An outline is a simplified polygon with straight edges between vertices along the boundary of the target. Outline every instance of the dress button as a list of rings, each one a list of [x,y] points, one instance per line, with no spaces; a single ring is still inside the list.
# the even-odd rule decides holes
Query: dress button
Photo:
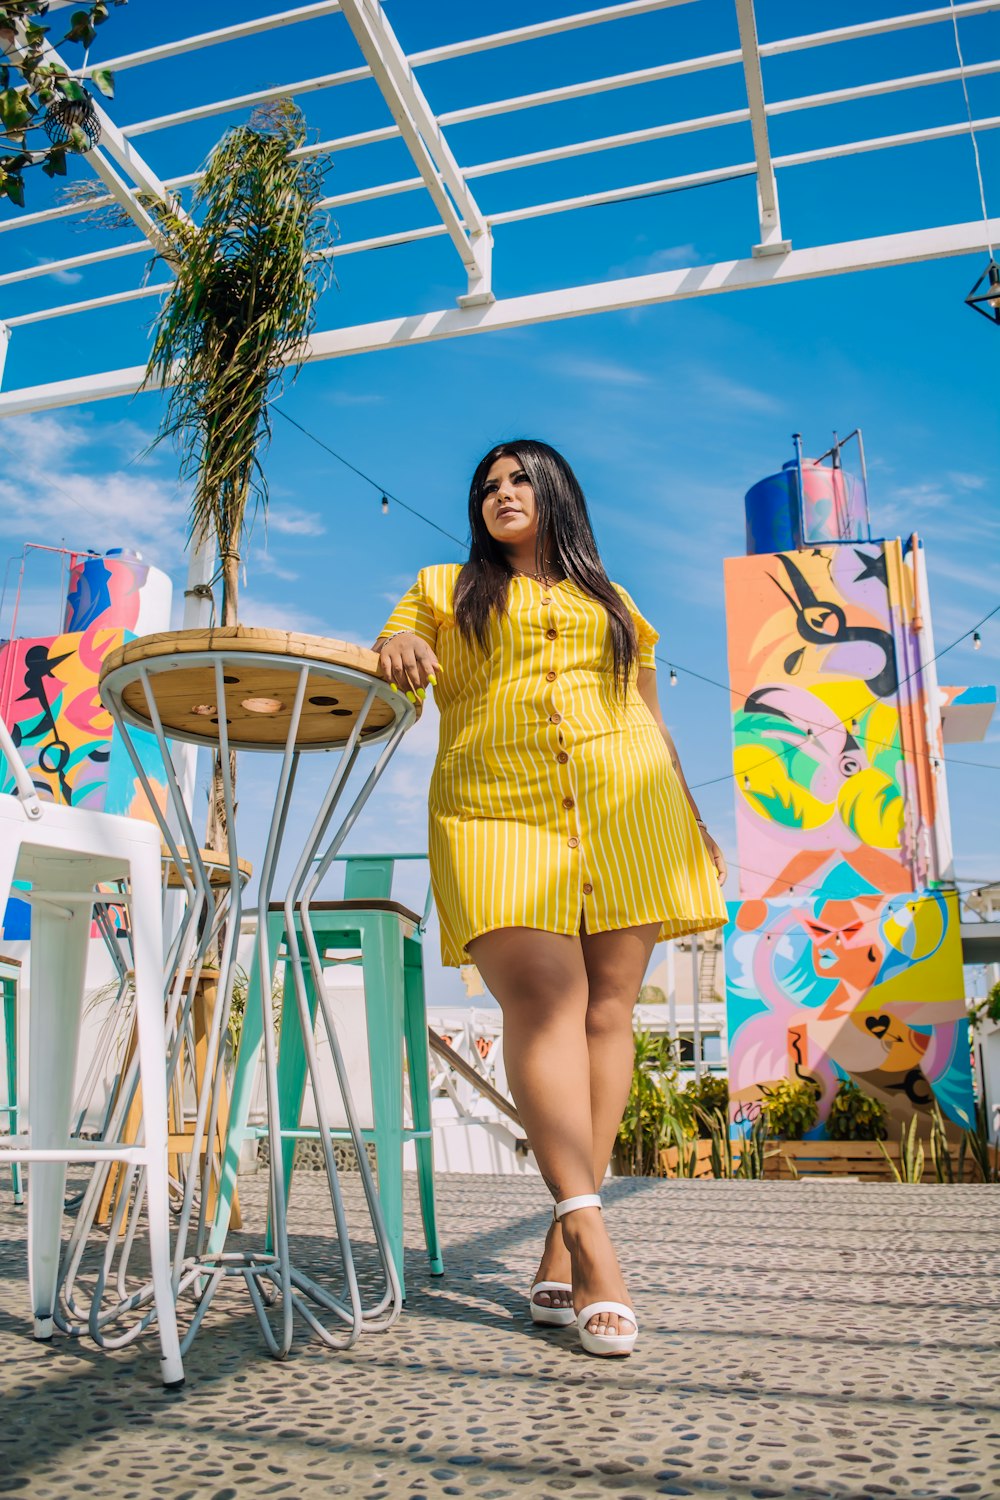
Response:
[[[575,800],[571,797],[567,797],[563,799],[562,804],[563,808],[568,810],[571,809],[575,806]]]
[[[546,673],[546,680],[550,682],[556,680],[557,674],[555,671],[550,671]]]
[[[543,605],[551,605],[552,601],[550,597],[544,597],[539,601]]]
[[[567,752],[561,750],[556,757],[558,763],[564,764],[568,761],[569,757]]]
[[[550,640],[556,639],[558,633],[556,629],[551,628],[546,631],[546,638]]]
[[[560,723],[562,719],[561,715],[557,713],[554,713],[549,716],[549,720],[554,726]]]
[[[582,890],[584,895],[589,895],[593,893],[593,886],[589,883],[583,883]]]
[[[571,836],[568,840],[568,848],[574,849],[578,847],[580,842],[579,838],[575,836]]]

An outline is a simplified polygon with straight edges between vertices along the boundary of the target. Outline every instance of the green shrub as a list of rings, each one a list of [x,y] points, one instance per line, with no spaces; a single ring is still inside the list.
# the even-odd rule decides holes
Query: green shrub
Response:
[[[1000,980],[990,990],[985,998],[970,1009],[969,1016],[971,1026],[975,1029],[981,1025],[984,1020],[988,1020],[994,1023],[1000,1023]]]
[[[791,1140],[798,1140],[817,1123],[819,1112],[817,1088],[814,1084],[797,1080],[783,1079],[761,1089],[763,1095],[762,1110],[766,1117],[769,1134]]]
[[[717,1111],[724,1116],[728,1115],[729,1101],[728,1081],[726,1077],[705,1073],[700,1079],[689,1082],[684,1092],[684,1096],[694,1110],[698,1133],[701,1138],[707,1139],[711,1137],[711,1119]]]
[[[677,1144],[696,1135],[693,1112],[684,1091],[677,1089],[678,1063],[670,1037],[639,1030],[635,1035],[633,1076],[624,1116],[618,1132],[615,1155],[616,1170],[623,1175],[657,1175],[661,1172],[660,1153],[664,1147]]]
[[[887,1111],[882,1102],[865,1094],[852,1079],[846,1079],[841,1081],[831,1106],[826,1123],[827,1136],[832,1140],[852,1141],[871,1140],[884,1140],[888,1138]]]

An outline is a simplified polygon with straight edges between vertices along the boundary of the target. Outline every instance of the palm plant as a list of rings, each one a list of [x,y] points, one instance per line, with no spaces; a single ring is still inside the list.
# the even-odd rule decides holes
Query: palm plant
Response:
[[[672,1038],[638,1030],[635,1034],[633,1076],[624,1116],[618,1133],[615,1153],[617,1169],[622,1175],[659,1175],[661,1151],[673,1140],[686,1139],[693,1134],[692,1114],[682,1092],[676,1088],[677,1065]]]
[[[326,162],[296,154],[307,138],[303,115],[290,101],[279,99],[227,133],[212,152],[194,196],[191,219],[169,204],[150,204],[166,242],[165,254],[177,276],[156,320],[145,384],[167,386],[169,394],[156,440],[172,437],[181,452],[181,476],[193,480],[190,537],[200,543],[213,536],[218,546],[222,626],[238,624],[239,571],[250,503],[266,508],[268,489],[260,454],[270,437],[268,408],[288,370],[296,371],[314,322],[317,299],[329,270],[327,217],[319,210]],[[206,840],[209,849],[225,850],[227,832],[220,760],[216,758]],[[235,786],[235,756],[229,769]]]
[[[218,544],[222,590],[221,624],[237,624],[240,556],[250,500],[266,507],[268,490],[259,452],[270,437],[268,405],[288,369],[300,363],[329,261],[318,253],[330,242],[326,216],[319,211],[325,165],[320,158],[301,159],[294,154],[306,141],[304,117],[290,101],[281,100],[255,112],[247,123],[229,130],[212,152],[194,196],[191,220],[171,206],[156,205],[157,220],[166,238],[177,278],[157,317],[146,376],[147,385],[165,384],[170,390],[157,438],[173,437],[181,450],[181,475],[194,481],[189,534],[200,540],[214,534]]]

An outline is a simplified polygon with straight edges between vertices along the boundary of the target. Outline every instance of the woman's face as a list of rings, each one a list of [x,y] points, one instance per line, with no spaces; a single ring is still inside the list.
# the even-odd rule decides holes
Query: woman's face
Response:
[[[482,508],[483,520],[491,536],[503,546],[521,545],[534,541],[537,533],[538,517],[533,489],[517,458],[504,456],[497,459],[488,471],[483,491]]]

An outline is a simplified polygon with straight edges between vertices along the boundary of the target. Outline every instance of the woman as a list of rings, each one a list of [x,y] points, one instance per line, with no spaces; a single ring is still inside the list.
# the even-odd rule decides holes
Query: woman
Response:
[[[469,494],[471,545],[468,563],[425,568],[394,611],[374,647],[387,681],[417,703],[433,684],[441,716],[439,749],[430,787],[429,855],[445,965],[473,961],[503,1011],[507,1079],[541,1173],[557,1203],[528,1305],[535,1322],[577,1327],[588,1353],[629,1354],[638,1328],[595,1193],[605,1174],[629,1092],[633,1062],[632,1012],[655,941],[724,924],[724,857],[699,816],[657,701],[653,629],[624,590],[608,580],[597,550],[583,493],[566,459],[542,442],[524,440],[496,446],[477,466]]]

